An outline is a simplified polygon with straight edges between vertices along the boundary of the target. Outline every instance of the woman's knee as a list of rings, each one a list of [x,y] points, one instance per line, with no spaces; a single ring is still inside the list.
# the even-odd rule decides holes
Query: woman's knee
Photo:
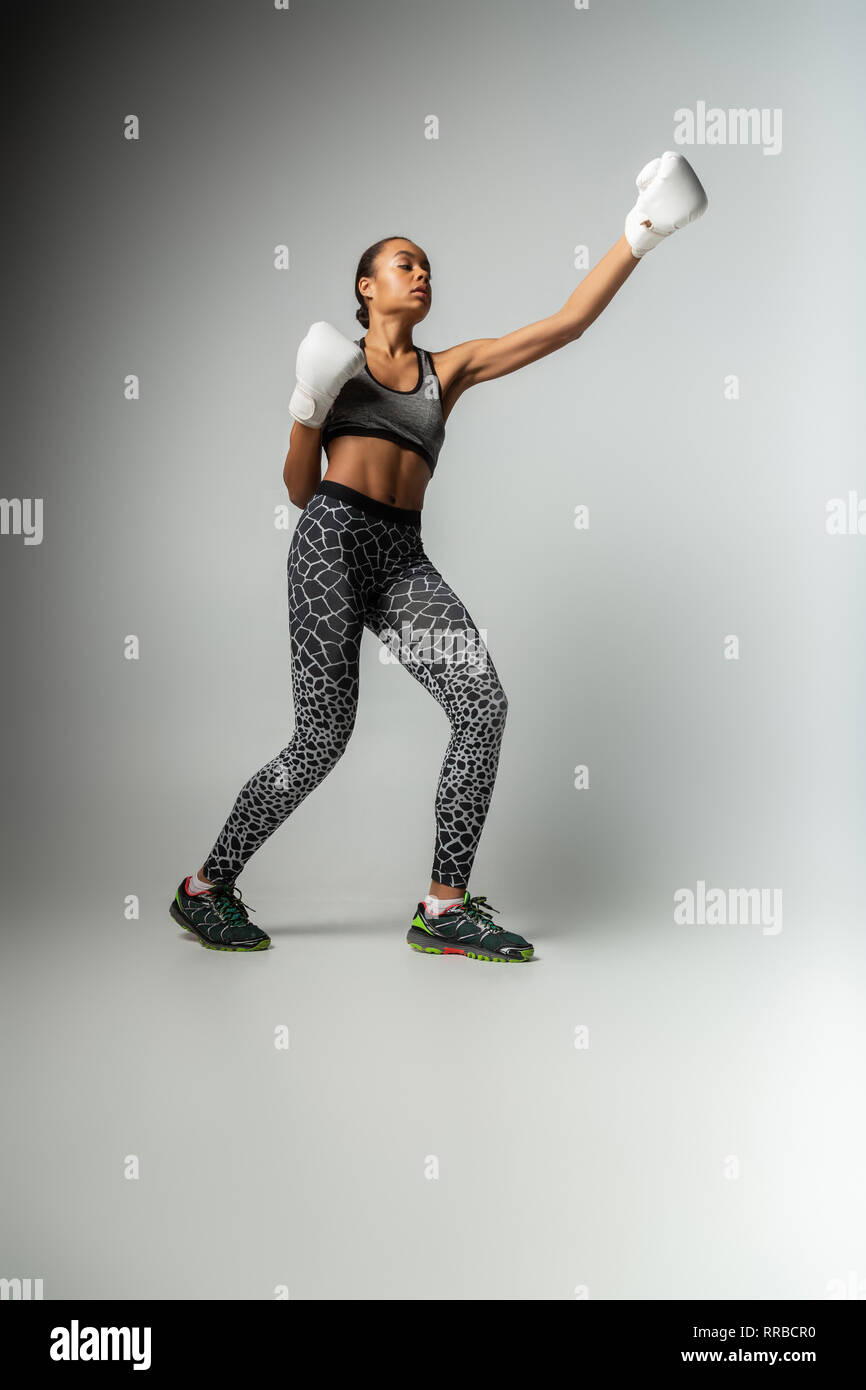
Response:
[[[336,764],[346,751],[355,727],[355,712],[337,719],[318,719],[307,729],[307,742],[320,752],[321,756]]]
[[[504,729],[508,710],[508,700],[504,689],[497,677],[483,679],[478,678],[464,687],[462,694],[456,701],[451,721],[455,728],[472,729],[483,729],[490,732],[500,732]]]
[[[320,708],[313,711],[301,712],[296,718],[293,736],[282,755],[285,760],[302,761],[326,770],[336,764],[346,751],[354,729],[357,707],[337,713]]]
[[[498,681],[491,688],[490,695],[491,717],[493,722],[499,726],[504,728],[508,710],[508,700],[504,689]]]

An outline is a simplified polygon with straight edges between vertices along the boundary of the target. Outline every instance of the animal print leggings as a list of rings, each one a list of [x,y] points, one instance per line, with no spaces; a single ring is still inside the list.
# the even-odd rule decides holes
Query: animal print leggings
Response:
[[[346,749],[355,722],[358,699],[360,642],[365,626],[371,630],[444,709],[452,728],[435,794],[435,842],[431,877],[448,887],[467,885],[494,787],[508,703],[491,658],[470,614],[425,553],[421,538],[421,512],[390,506],[325,478],[303,511],[293,535],[287,560],[294,732],[286,747],[246,782],[202,869],[210,881],[234,879],[253,854],[334,767]]]

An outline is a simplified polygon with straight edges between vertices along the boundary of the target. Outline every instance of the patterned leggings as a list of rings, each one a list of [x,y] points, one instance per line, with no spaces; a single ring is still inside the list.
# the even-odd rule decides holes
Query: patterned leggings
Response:
[[[319,485],[296,525],[287,559],[294,731],[288,745],[245,783],[202,869],[210,881],[233,879],[254,853],[334,767],[346,749],[354,725],[358,701],[360,641],[366,626],[389,647],[400,662],[442,706],[452,726],[435,797],[436,834],[431,877],[450,887],[467,885],[493,791],[507,711],[507,699],[485,645],[470,614],[424,552],[419,512],[390,506],[326,478]]]

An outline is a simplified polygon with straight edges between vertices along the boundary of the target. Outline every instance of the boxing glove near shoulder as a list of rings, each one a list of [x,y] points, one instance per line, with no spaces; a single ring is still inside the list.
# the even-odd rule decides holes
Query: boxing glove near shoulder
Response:
[[[321,428],[328,412],[345,383],[364,368],[366,360],[363,350],[327,322],[319,321],[312,324],[306,336],[299,345],[296,361],[297,382],[289,403],[289,412],[298,422],[311,428]]]
[[[675,231],[702,216],[708,205],[707,195],[689,162],[679,153],[665,151],[663,155],[648,162],[635,179],[640,195],[626,218],[624,232],[635,257],[639,258]]]

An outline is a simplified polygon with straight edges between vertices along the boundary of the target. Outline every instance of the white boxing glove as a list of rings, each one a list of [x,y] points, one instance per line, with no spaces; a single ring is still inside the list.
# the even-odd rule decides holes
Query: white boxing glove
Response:
[[[657,157],[646,164],[636,178],[640,196],[626,218],[624,232],[635,257],[639,258],[676,230],[687,225],[704,214],[708,205],[707,195],[689,162],[679,153],[665,151],[661,157]]]
[[[327,414],[344,384],[365,367],[366,360],[363,350],[326,321],[314,322],[298,348],[296,363],[297,382],[289,403],[289,413],[300,423],[311,428],[321,428]]]

